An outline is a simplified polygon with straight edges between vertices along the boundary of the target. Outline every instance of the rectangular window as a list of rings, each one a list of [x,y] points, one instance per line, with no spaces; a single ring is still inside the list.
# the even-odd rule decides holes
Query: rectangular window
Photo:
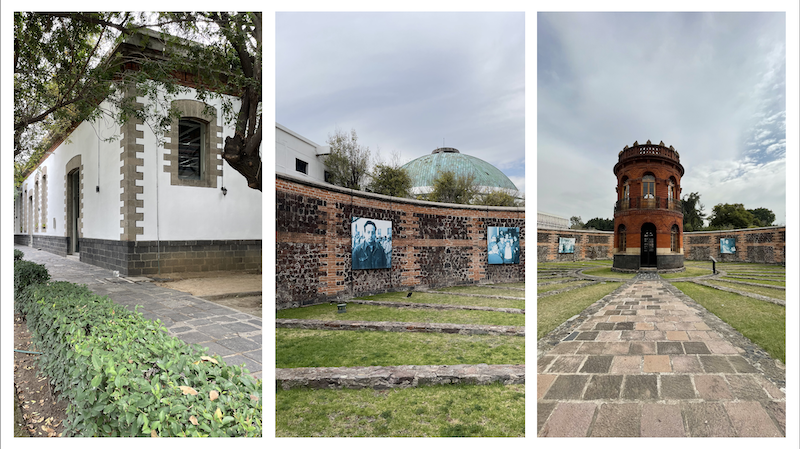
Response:
[[[182,179],[188,179],[201,180],[202,167],[203,129],[203,123],[189,119],[180,119],[179,124],[179,144],[178,167],[178,176]]]
[[[296,171],[300,172],[304,174],[308,174],[308,163],[299,159],[296,159]]]
[[[325,172],[324,170],[324,181],[327,183],[332,183],[331,179],[332,179],[331,173],[330,172],[326,170]]]

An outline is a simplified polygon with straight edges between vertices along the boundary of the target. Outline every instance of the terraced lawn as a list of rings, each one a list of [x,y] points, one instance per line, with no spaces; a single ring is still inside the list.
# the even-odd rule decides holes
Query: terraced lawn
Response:
[[[525,385],[492,385],[488,386],[456,385],[384,390],[319,390],[295,389],[287,391],[279,390],[276,395],[276,437],[407,437],[411,436],[432,437],[463,437],[467,436],[490,437],[521,437],[525,435]]]
[[[590,283],[592,281],[584,280],[580,280],[576,279],[576,280],[569,282],[554,284],[541,285],[537,287],[537,293],[539,294],[563,289]]]
[[[625,279],[631,279],[636,276],[636,273],[625,273],[612,271],[611,267],[604,267],[606,268],[601,268],[586,270],[583,271],[584,274],[595,276],[614,278]]]
[[[605,282],[537,299],[537,340],[543,337],[574,315],[578,314],[592,304],[615,290],[623,284],[619,282]]]
[[[488,325],[525,326],[525,316],[521,314],[515,314],[500,312],[460,310],[414,309],[351,303],[346,306],[347,313],[338,313],[336,304],[323,304],[293,309],[281,310],[276,313],[276,318],[327,320],[378,321],[388,321],[426,323],[450,323]]]
[[[705,276],[713,274],[712,270],[701,267],[685,266],[685,270],[683,272],[673,273],[666,273],[660,274],[660,277],[664,279],[670,279]]]
[[[736,281],[743,282],[754,283],[768,285],[772,285],[784,287],[786,286],[785,280],[776,280],[756,278],[742,277],[728,276],[724,276],[719,279]]]
[[[786,295],[785,290],[774,289],[767,287],[761,287],[727,282],[718,280],[707,280],[706,282],[710,284],[746,292],[753,293],[772,298],[786,300]]]
[[[422,365],[489,364],[525,364],[525,339],[521,337],[424,333],[314,330],[277,328],[276,333],[276,368],[312,367]]]
[[[525,291],[521,290],[503,289],[473,286],[457,286],[445,288],[437,289],[437,291],[445,292],[458,293],[473,294],[491,296],[504,296],[524,298],[525,296]]]
[[[358,298],[364,300],[403,302],[437,304],[465,305],[500,308],[510,308],[525,309],[525,301],[521,300],[475,297],[470,297],[454,295],[421,293],[414,293],[411,297],[407,297],[407,293],[401,293],[393,292]]]

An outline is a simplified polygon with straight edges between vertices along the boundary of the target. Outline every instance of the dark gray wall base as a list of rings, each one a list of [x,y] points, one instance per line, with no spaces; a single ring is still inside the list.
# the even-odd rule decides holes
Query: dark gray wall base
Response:
[[[640,267],[640,261],[641,257],[638,255],[629,255],[615,254],[613,261],[613,268],[623,269],[624,270],[638,270]]]
[[[679,269],[684,267],[684,255],[658,255],[657,258],[657,270],[672,270]]]
[[[24,234],[15,234],[14,239],[15,246],[16,245],[29,246],[30,244],[30,235]]]
[[[59,236],[39,235],[15,234],[14,243],[20,245],[29,246],[62,256],[63,257],[67,255],[68,241],[68,237]]]

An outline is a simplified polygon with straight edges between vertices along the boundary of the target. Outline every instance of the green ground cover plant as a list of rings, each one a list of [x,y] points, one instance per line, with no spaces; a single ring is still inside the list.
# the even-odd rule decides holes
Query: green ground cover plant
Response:
[[[261,381],[252,378],[247,371],[209,357],[198,345],[189,345],[169,335],[163,326],[91,292],[88,288],[65,282],[40,283],[28,280],[41,278],[41,271],[19,262],[19,269],[15,266],[15,309],[24,315],[35,346],[42,353],[38,362],[39,373],[48,378],[54,388],[68,404],[64,435],[73,436],[262,436]]]
[[[774,289],[772,288],[747,285],[727,282],[719,280],[706,280],[706,282],[710,284],[746,292],[752,293],[777,299],[786,300],[786,295],[785,290]]]
[[[525,326],[525,315],[512,313],[465,310],[414,309],[351,303],[346,306],[347,313],[338,313],[336,304],[323,304],[306,307],[281,310],[275,313],[277,318],[300,319],[331,320],[373,321],[389,321],[427,323],[445,323],[520,326]]]
[[[584,280],[577,280],[558,284],[553,284],[543,285],[537,286],[537,292],[539,294],[551,291],[559,290],[580,285],[588,283],[592,281]]]
[[[438,294],[417,292],[410,297],[404,292],[392,292],[363,297],[359,297],[358,300],[368,300],[402,302],[437,304],[467,305],[488,307],[525,309],[525,300],[513,300],[493,298],[470,297],[455,295]]]
[[[685,270],[683,272],[671,273],[659,273],[660,277],[664,279],[673,279],[680,278],[695,277],[709,275],[713,274],[713,270],[700,267],[685,266]]]
[[[606,268],[601,268],[586,270],[583,271],[584,274],[589,275],[602,277],[606,277],[622,279],[631,279],[635,277],[636,273],[628,273],[618,272],[612,271],[611,267],[604,267]]]
[[[688,282],[676,282],[672,284],[685,294],[740,332],[745,336],[765,350],[770,356],[785,363],[786,325],[786,308],[778,305]]]
[[[592,304],[620,287],[623,283],[615,282],[605,282],[537,299],[537,339],[540,339],[571,317],[579,313]]]
[[[525,357],[524,350],[525,341],[524,337],[425,333],[316,330],[277,328],[276,333],[276,368],[356,366],[436,365],[475,364],[524,364]]]
[[[437,386],[384,390],[313,390],[305,389],[279,390],[276,394],[276,437],[336,437],[340,436],[391,437],[417,436],[426,437],[453,437],[462,436],[497,437],[502,436],[523,437],[525,429],[525,385],[495,385],[482,386],[467,385]]]
[[[493,288],[470,286],[455,286],[453,287],[438,289],[436,291],[458,293],[474,294],[492,296],[507,296],[525,298],[525,292],[521,290],[502,290]]]

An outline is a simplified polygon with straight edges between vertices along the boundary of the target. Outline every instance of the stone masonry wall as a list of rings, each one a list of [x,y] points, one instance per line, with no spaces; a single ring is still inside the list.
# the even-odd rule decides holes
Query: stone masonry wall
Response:
[[[276,309],[281,309],[389,291],[405,291],[420,287],[430,288],[454,285],[524,281],[525,212],[522,208],[451,205],[391,197],[351,190],[285,175],[278,173],[276,183]],[[352,270],[351,217],[392,221],[392,259],[390,269]],[[488,265],[487,226],[520,227],[520,264],[502,265]]]
[[[770,227],[723,231],[684,232],[683,239],[685,260],[708,260],[711,255],[718,261],[731,262],[773,263],[780,264],[785,263],[786,252],[785,243],[785,227]],[[614,236],[612,231],[599,231],[552,229],[539,228],[537,232],[537,262],[545,262],[602,259],[611,259],[613,255]],[[576,238],[575,254],[558,254],[558,237]],[[736,238],[736,254],[720,254],[720,238]]]

